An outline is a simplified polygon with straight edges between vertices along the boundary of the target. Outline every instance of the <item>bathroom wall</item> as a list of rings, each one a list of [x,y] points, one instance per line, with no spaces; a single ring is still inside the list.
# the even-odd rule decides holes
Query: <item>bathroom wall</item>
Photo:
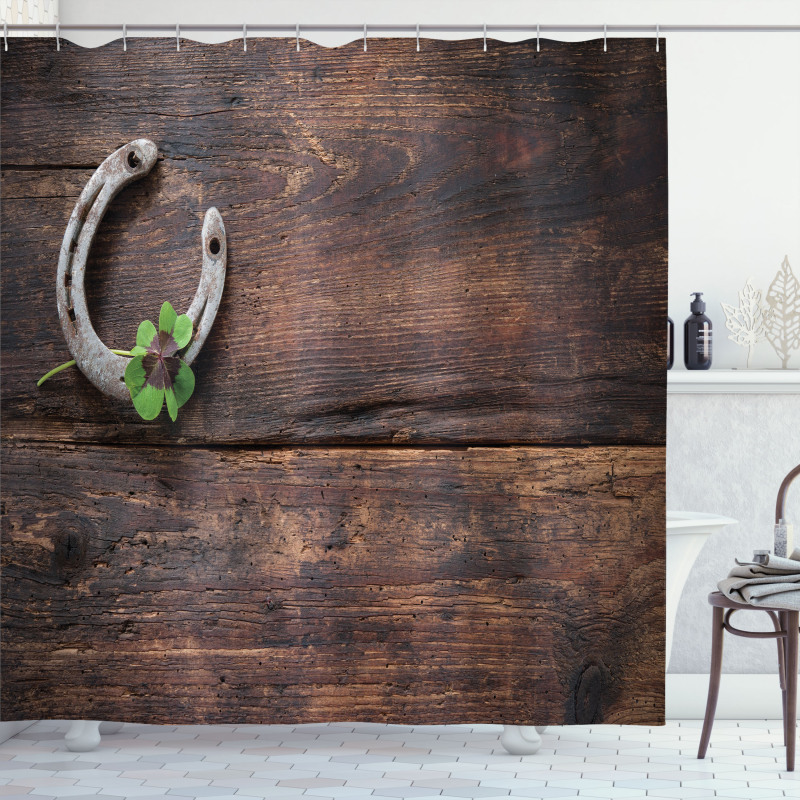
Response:
[[[800,124],[800,34],[686,35],[668,38],[669,171],[670,185],[670,272],[669,309],[676,326],[676,369],[682,369],[682,323],[689,313],[690,291],[703,291],[714,327],[715,367],[746,368],[746,350],[729,339],[720,302],[739,306],[738,293],[748,279],[765,293],[786,255],[796,275],[800,276],[800,149],[796,140]],[[755,346],[750,368],[780,368],[780,360],[767,342]],[[800,369],[800,352],[788,363],[791,368]],[[800,433],[793,440],[800,461]]]
[[[667,442],[667,508],[704,511],[737,518],[740,524],[727,527],[709,537],[691,573],[679,604],[670,673],[705,673],[709,672],[711,613],[706,598],[734,564],[734,558],[749,558],[754,548],[771,549],[776,495],[782,479],[800,460],[800,394],[786,395],[745,394],[668,395]],[[725,651],[723,666],[725,672],[748,673],[778,672],[774,643],[738,638]],[[786,510],[800,535],[800,480],[791,486],[786,499]],[[748,628],[747,620],[737,618],[736,624]]]

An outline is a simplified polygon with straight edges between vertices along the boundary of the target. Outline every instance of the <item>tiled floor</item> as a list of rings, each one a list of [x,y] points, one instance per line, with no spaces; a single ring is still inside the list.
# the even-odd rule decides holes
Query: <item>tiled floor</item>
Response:
[[[0,746],[0,793],[2,800],[58,798],[104,800],[160,798],[165,800],[275,798],[435,798],[439,800],[507,798],[687,798],[745,798],[800,797],[800,773],[786,773],[780,721],[716,722],[708,758],[702,762],[695,760],[700,723],[692,720],[649,729],[630,726],[552,727],[543,735],[543,748],[534,756],[510,756],[499,745],[500,726],[407,726],[353,723],[286,726],[170,726],[126,725],[118,734],[106,735],[96,752],[70,753],[62,742],[67,723],[40,722]]]

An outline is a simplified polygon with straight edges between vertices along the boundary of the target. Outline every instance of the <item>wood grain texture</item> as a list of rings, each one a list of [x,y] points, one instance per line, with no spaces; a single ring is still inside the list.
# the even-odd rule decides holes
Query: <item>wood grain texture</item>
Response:
[[[364,720],[427,723],[483,721],[517,723],[655,722],[663,718],[664,628],[664,453],[662,447],[194,449],[19,443],[7,448],[3,462],[3,718],[96,718],[169,723]]]
[[[159,722],[304,722],[333,720],[532,723],[659,722],[663,719],[665,367],[667,241],[665,56],[648,40],[602,42],[533,44],[427,43],[418,55],[409,40],[379,40],[332,50],[271,39],[211,45],[142,39],[86,51],[67,42],[13,40],[2,57],[2,168],[3,718],[103,718]],[[155,318],[164,299],[184,310],[200,279],[200,224],[208,206],[220,208],[227,230],[228,280],[216,324],[196,362],[197,390],[176,423],[141,421],[132,409],[109,402],[73,371],[36,390],[35,379],[67,356],[55,309],[57,253],[71,209],[95,168],[112,150],[139,136],[155,140],[162,159],[147,178],[123,191],[105,215],[89,264],[90,307],[98,333],[109,346],[130,347],[140,319]]]
[[[119,42],[88,51],[64,41],[58,54],[48,40],[13,40],[2,62],[3,427],[7,436],[53,440],[213,443],[664,443],[665,408],[664,329],[667,273],[666,99],[665,52],[655,53],[651,40],[619,40],[604,54],[601,40],[579,43],[493,43],[486,54],[479,42],[436,42],[414,53],[413,41],[384,39],[329,50],[306,43],[295,53],[294,41],[266,40],[209,45],[163,39]],[[177,422],[142,423],[133,409],[108,402],[78,373],[64,374],[37,390],[35,379],[68,357],[55,311],[56,256],[71,209],[94,168],[116,147],[143,135],[157,142],[162,160],[147,178],[122,192],[106,215],[89,264],[90,306],[98,333],[110,347],[130,347],[140,319],[155,318],[163,299],[185,309],[199,281],[201,216],[210,204],[220,208],[228,232],[228,279],[220,313],[196,367],[199,388]]]

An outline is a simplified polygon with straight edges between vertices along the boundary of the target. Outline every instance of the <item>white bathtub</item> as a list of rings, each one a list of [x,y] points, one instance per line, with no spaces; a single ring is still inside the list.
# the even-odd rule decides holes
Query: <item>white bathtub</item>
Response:
[[[668,666],[672,645],[675,622],[679,600],[690,571],[704,544],[711,534],[728,525],[737,524],[739,520],[719,515],[698,512],[676,511],[667,511],[666,530],[667,537],[666,552],[666,662]]]

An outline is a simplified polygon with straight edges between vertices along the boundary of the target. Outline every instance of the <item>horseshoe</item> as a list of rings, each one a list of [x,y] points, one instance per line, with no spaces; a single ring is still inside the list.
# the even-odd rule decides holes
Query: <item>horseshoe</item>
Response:
[[[143,138],[134,140],[117,150],[104,160],[85,186],[68,222],[60,250],[56,286],[58,313],[68,349],[80,370],[95,387],[108,396],[123,401],[130,401],[130,394],[124,382],[124,371],[130,359],[112,353],[99,338],[90,321],[84,287],[87,258],[98,227],[110,203],[121,189],[148,174],[157,161],[157,147],[152,141]],[[225,228],[219,211],[213,207],[206,211],[202,231],[202,268],[199,286],[186,314],[191,318],[194,328],[192,340],[182,359],[188,364],[192,363],[202,347],[214,321],[221,299],[225,279],[227,250]]]

